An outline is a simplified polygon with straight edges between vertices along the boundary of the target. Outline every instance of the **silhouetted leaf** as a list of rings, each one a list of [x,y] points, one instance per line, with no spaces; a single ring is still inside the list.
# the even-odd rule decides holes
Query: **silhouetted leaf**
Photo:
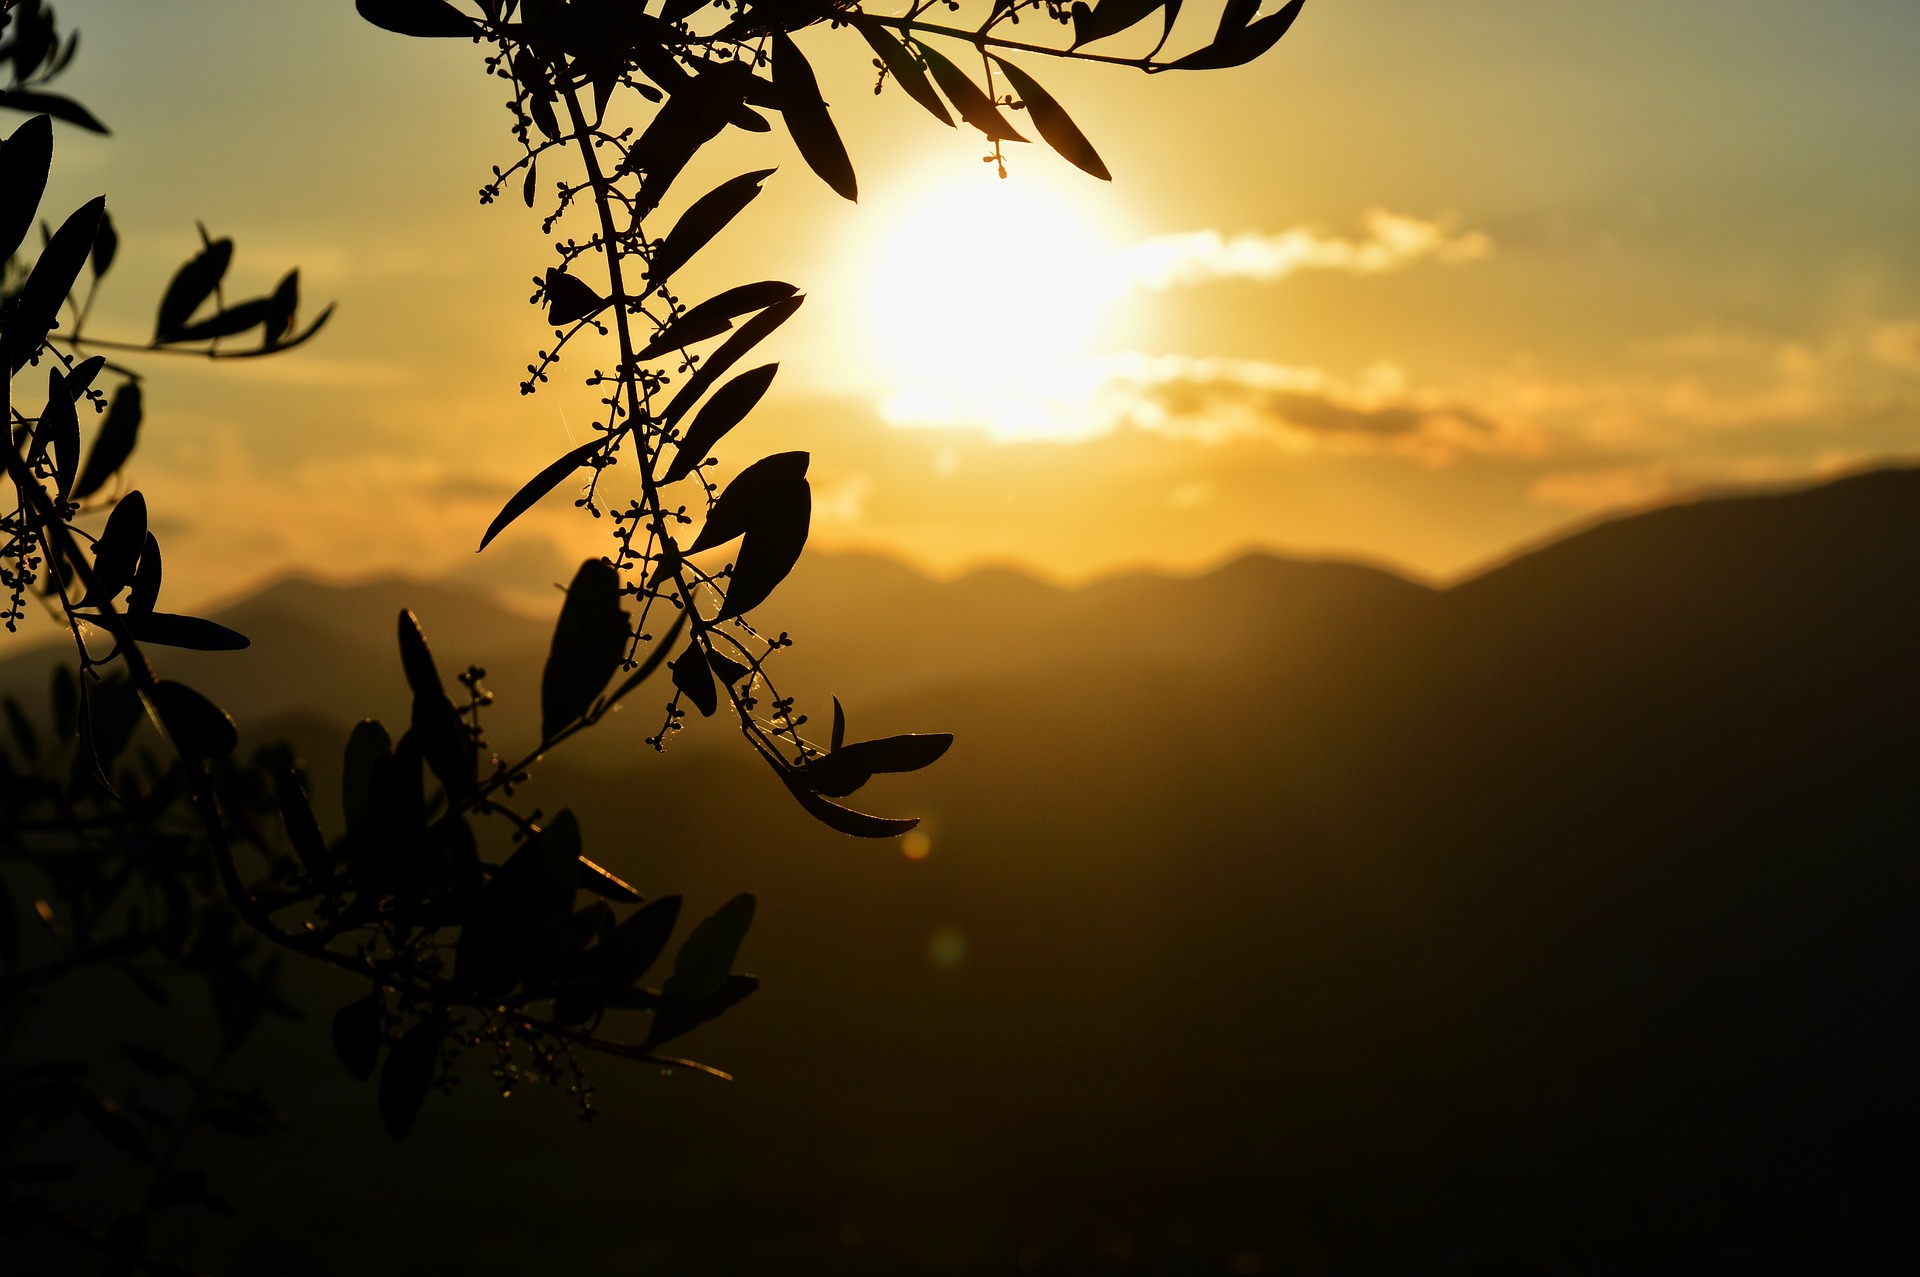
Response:
[[[270,299],[260,297],[216,312],[205,320],[184,325],[169,335],[156,339],[156,344],[207,341],[239,334],[266,323],[271,313]]]
[[[858,790],[875,774],[911,772],[931,765],[947,751],[954,739],[947,733],[899,735],[834,747],[827,755],[812,760],[798,771],[799,778],[817,793],[829,797],[843,797]]]
[[[919,824],[918,818],[888,818],[871,815],[838,805],[812,791],[801,779],[797,770],[766,754],[761,756],[776,773],[800,806],[817,820],[838,832],[856,837],[871,838],[891,837],[907,832]]]
[[[1026,141],[1023,137],[1008,124],[986,93],[949,60],[930,46],[916,42],[914,47],[921,54],[935,82],[964,119],[991,139],[1007,141]]]
[[[193,689],[175,681],[163,680],[156,684],[151,694],[155,708],[168,735],[183,753],[204,758],[224,757],[232,753],[237,744],[237,733],[231,718],[205,697]]]
[[[65,388],[70,398],[77,404],[96,379],[100,371],[104,368],[105,360],[104,356],[95,355],[82,361],[65,374],[63,379]]]
[[[591,286],[559,269],[549,268],[545,276],[544,291],[549,303],[547,322],[554,327],[565,326],[595,313],[607,303]]]
[[[29,462],[36,462],[45,454],[53,458],[56,489],[63,502],[71,489],[78,466],[79,430],[76,408],[71,396],[66,393],[62,374],[56,368],[49,377],[50,398],[35,429]]]
[[[365,1082],[373,1075],[380,1046],[383,1011],[380,996],[376,993],[348,1004],[340,1009],[332,1020],[331,1033],[333,1045],[338,1057],[355,1080]]]
[[[1224,17],[1220,32],[1214,42],[1169,64],[1171,69],[1201,70],[1230,68],[1250,62],[1266,52],[1287,33],[1304,4],[1304,0],[1290,0],[1282,9],[1249,25],[1230,29]]]
[[[1027,110],[1042,138],[1070,163],[1101,180],[1111,180],[1111,174],[1092,146],[1057,101],[1026,73],[1003,59],[995,57],[994,61],[999,65]]]
[[[698,640],[694,638],[678,659],[670,664],[673,684],[691,701],[704,717],[711,717],[718,708],[718,692],[704,650]]]
[[[356,0],[356,8],[360,16],[374,25],[399,34],[416,37],[470,37],[476,34],[476,23],[443,0]]]
[[[126,462],[135,446],[143,415],[143,394],[139,382],[127,381],[116,390],[73,491],[75,498],[84,499],[100,489]]]
[[[622,922],[615,935],[591,952],[583,969],[583,975],[596,981],[622,986],[632,985],[644,976],[665,949],[680,913],[683,899],[677,894],[656,900],[635,912]]]
[[[411,1026],[393,1046],[381,1071],[379,1087],[379,1110],[385,1129],[396,1139],[403,1138],[410,1130],[426,1097],[438,1065],[442,1028],[437,1019],[428,1019]]]
[[[736,684],[751,673],[750,668],[717,652],[708,652],[709,667],[721,683],[730,686]]]
[[[136,490],[127,494],[113,509],[101,536],[95,544],[91,586],[77,607],[99,607],[114,599],[133,579],[140,553],[146,544],[148,512],[144,496]]]
[[[232,240],[224,238],[206,244],[200,252],[186,262],[175,274],[162,298],[157,315],[154,341],[156,345],[180,339],[179,334],[190,322],[193,314],[218,288],[230,264],[233,250]]]
[[[410,727],[426,763],[450,794],[464,794],[474,785],[478,750],[445,691],[417,618],[408,610],[400,611],[397,628],[403,668],[413,697]]]
[[[721,387],[695,416],[679,443],[675,458],[660,482],[673,483],[683,479],[705,460],[711,449],[751,411],[765,394],[778,370],[778,364],[768,364],[745,373]]]
[[[523,513],[606,446],[607,437],[600,437],[572,450],[537,474],[508,501],[489,526],[479,546],[482,551],[502,531]]]
[[[580,842],[578,824],[571,812],[563,810],[524,843],[495,873],[469,909],[456,950],[455,980],[485,998],[502,995],[527,975],[540,960],[548,936],[569,916],[580,873]]]
[[[1129,29],[1161,7],[1166,0],[1100,0],[1090,8],[1083,3],[1075,3],[1071,11],[1074,30],[1074,47],[1099,40]]]
[[[655,1013],[645,1045],[650,1048],[683,1035],[695,1028],[718,1017],[758,990],[759,982],[754,976],[728,975],[720,982],[719,986],[704,996],[673,999],[662,1004]]]
[[[156,538],[149,531],[129,593],[126,608],[128,618],[136,618],[152,612],[157,600],[163,576],[162,556]]]
[[[775,170],[765,169],[737,176],[721,184],[689,206],[665,238],[655,248],[648,266],[647,280],[650,287],[659,289],[682,266],[701,250],[743,210],[761,192],[764,181]]]
[[[662,415],[662,429],[670,429],[693,407],[712,385],[755,346],[793,315],[805,300],[803,295],[795,295],[769,307],[745,322],[702,363],[699,368],[677,391]]]
[[[93,276],[97,280],[110,269],[116,257],[119,242],[117,232],[111,217],[104,210],[90,254],[90,264]]]
[[[840,749],[844,742],[846,727],[846,719],[843,707],[835,695],[832,699],[834,714],[832,724],[830,742],[830,749],[836,751]]]
[[[0,261],[7,261],[18,251],[31,227],[48,178],[52,152],[52,126],[45,116],[37,116],[20,125],[0,147]]]
[[[685,347],[727,331],[737,316],[766,308],[794,296],[797,290],[790,284],[772,281],[765,281],[729,289],[692,307],[670,323],[638,353],[637,359],[647,360],[672,350]]]
[[[86,262],[105,206],[103,198],[95,198],[70,215],[50,239],[17,297],[0,344],[0,368],[10,375],[19,371],[36,352],[57,321],[59,311]]]
[[[760,513],[804,483],[810,458],[803,450],[770,455],[751,464],[730,483],[709,511],[698,538],[686,553],[698,553],[715,547],[744,534],[760,518]]]
[[[306,793],[293,767],[279,768],[275,777],[277,800],[289,841],[302,864],[309,872],[324,873],[331,865],[331,856]]]
[[[663,985],[662,991],[669,999],[692,999],[704,997],[716,991],[731,971],[739,949],[752,924],[756,905],[755,897],[749,893],[741,893],[699,924],[683,943],[676,957],[673,973]]]
[[[724,600],[714,620],[723,620],[742,615],[763,602],[791,572],[803,551],[810,530],[811,490],[804,477],[785,484],[760,506],[744,536],[731,576]]]
[[[342,792],[343,814],[350,832],[359,833],[367,826],[372,810],[371,788],[373,776],[378,760],[391,754],[392,741],[387,729],[377,720],[367,719],[358,723],[351,733],[345,749],[342,773]]]
[[[787,34],[777,31],[772,36],[772,75],[782,114],[797,148],[811,169],[837,193],[851,201],[857,199],[857,182],[849,157],[822,98],[814,72]]]
[[[580,874],[579,881],[580,888],[617,903],[638,904],[644,899],[632,886],[589,858],[582,855],[579,859]]]
[[[926,74],[900,41],[881,25],[854,15],[853,24],[861,32],[889,72],[904,91],[943,124],[954,127],[953,120],[928,80]]]
[[[296,268],[282,278],[268,301],[267,314],[264,320],[264,345],[271,348],[280,346],[294,330],[299,302],[299,272]]]
[[[570,584],[557,622],[541,681],[542,739],[550,739],[562,729],[584,715],[615,674],[624,658],[630,637],[628,617],[620,605],[621,589],[619,572],[603,558],[584,561]]]
[[[0,89],[0,107],[50,116],[100,134],[107,134],[110,130],[82,105],[62,95],[19,88]]]
[[[212,621],[196,617],[151,611],[134,614],[130,611],[126,619],[128,629],[137,642],[202,651],[225,651],[244,650],[250,646],[250,641],[245,635]]]

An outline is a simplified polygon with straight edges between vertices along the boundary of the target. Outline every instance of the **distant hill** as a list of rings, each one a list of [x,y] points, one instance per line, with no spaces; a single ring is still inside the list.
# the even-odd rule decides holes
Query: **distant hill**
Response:
[[[679,1273],[1893,1273],[1917,1264],[1915,987],[1920,951],[1920,471],[1895,469],[1790,493],[1711,500],[1598,525],[1440,593],[1367,568],[1250,557],[1195,579],[1134,576],[1068,591],[1002,571],[940,584],[878,559],[818,559],[768,606],[799,637],[795,677],[847,698],[856,734],[909,727],[957,732],[941,766],[874,791],[873,807],[929,813],[926,860],[819,831],[732,749],[556,759],[528,801],[573,805],[615,869],[650,891],[689,890],[698,906],[751,887],[763,902],[747,957],[767,980],[758,998],[688,1044],[741,1075],[729,1088],[598,1067],[602,1121],[575,1137],[556,1103],[530,1115],[474,1097],[429,1111],[401,1155],[368,1161],[374,1106],[323,1059],[317,1025],[295,1026],[264,1071],[303,1121],[244,1203],[250,1262],[276,1272],[609,1270]],[[407,595],[444,654],[498,622],[469,597],[386,584],[351,595],[312,588],[251,617],[257,636],[287,634],[271,688],[324,687],[333,699],[260,696],[315,739],[361,673],[325,674],[340,652],[388,670],[391,611]],[[490,661],[537,671],[543,627],[517,622]],[[472,1240],[406,1236],[425,1192]],[[327,1230],[299,1185],[324,1174],[354,1230]],[[488,1222],[507,1211],[547,1221],[540,1247],[517,1251]]]

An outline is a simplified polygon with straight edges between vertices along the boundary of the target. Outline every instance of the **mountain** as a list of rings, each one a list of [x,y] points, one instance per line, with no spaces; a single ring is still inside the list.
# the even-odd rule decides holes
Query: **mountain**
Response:
[[[872,808],[928,813],[925,859],[819,830],[734,749],[558,754],[526,801],[574,808],[609,865],[649,892],[686,890],[696,911],[748,887],[762,900],[746,956],[767,982],[758,997],[687,1043],[741,1078],[725,1088],[598,1064],[599,1122],[574,1131],[560,1102],[503,1105],[479,1094],[429,1108],[409,1142],[380,1158],[372,1095],[337,1076],[316,1023],[290,1026],[257,1066],[298,1124],[243,1194],[244,1262],[261,1272],[602,1270],[671,1273],[1893,1273],[1916,1265],[1915,906],[1920,900],[1920,471],[1894,469],[1794,492],[1715,499],[1596,525],[1442,592],[1365,568],[1249,557],[1197,579],[1134,576],[1067,591],[1006,571],[935,583],[882,560],[822,560],[772,601],[797,636],[796,679],[844,695],[855,732],[952,729],[958,743],[937,768],[873,787]],[[337,593],[287,625],[286,671],[315,670],[345,651],[389,670],[394,587],[369,592],[364,623]],[[419,590],[419,609],[446,670],[492,620]],[[335,701],[282,699],[314,735],[351,719],[340,684]],[[425,1238],[408,1229],[425,1202],[449,1225]],[[539,626],[506,642],[537,668]]]

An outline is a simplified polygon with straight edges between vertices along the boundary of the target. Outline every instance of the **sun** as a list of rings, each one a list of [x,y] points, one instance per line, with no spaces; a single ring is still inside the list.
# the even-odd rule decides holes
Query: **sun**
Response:
[[[882,416],[896,425],[977,425],[1009,438],[1075,438],[1087,433],[1074,373],[1110,339],[1123,287],[1113,265],[1117,240],[1093,201],[1028,170],[1001,181],[988,172],[921,185],[884,216],[885,232],[860,246],[866,373],[882,389]]]

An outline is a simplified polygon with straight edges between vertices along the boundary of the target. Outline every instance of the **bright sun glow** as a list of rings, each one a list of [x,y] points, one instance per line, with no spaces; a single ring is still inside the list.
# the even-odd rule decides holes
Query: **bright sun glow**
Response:
[[[884,392],[882,414],[896,425],[980,424],[1007,438],[1071,439],[1097,432],[1086,411],[1085,366],[1111,332],[1114,310],[1125,289],[1115,270],[1115,238],[1086,202],[1063,193],[1031,172],[1003,181],[988,178],[929,187],[887,219],[892,232],[863,248],[868,347]]]

